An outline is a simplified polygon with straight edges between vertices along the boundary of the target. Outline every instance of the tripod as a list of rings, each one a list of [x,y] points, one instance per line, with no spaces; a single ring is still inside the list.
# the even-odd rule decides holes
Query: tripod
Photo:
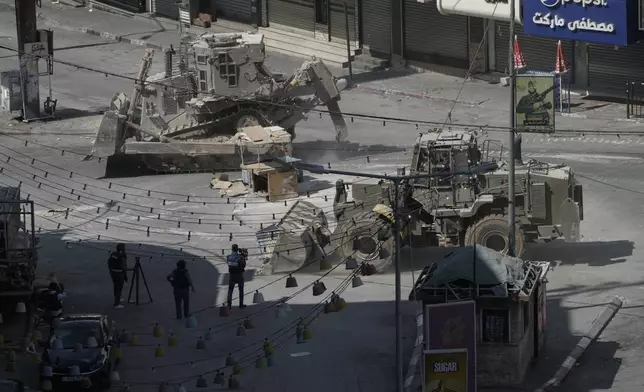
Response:
[[[128,298],[128,303],[133,303],[137,305],[141,305],[140,300],[140,281],[142,280],[148,295],[149,301],[145,304],[153,302],[153,300],[140,261],[140,257],[136,256],[135,259],[135,264],[133,269],[132,283],[130,287]],[[132,297],[133,292],[134,288],[136,290],[135,295],[135,299],[133,302]]]

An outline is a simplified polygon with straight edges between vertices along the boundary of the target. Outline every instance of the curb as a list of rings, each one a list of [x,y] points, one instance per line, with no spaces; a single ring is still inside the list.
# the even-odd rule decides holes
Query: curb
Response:
[[[45,17],[39,12],[38,18],[54,26],[63,30],[82,33],[99,37],[116,42],[122,42],[154,49],[164,49],[162,46],[150,43],[145,40],[137,39],[116,35],[112,33],[98,31],[90,28],[80,27],[76,28],[61,24],[60,22]]]
[[[414,380],[423,350],[423,334],[424,336],[423,327],[423,314],[420,310],[416,317],[417,332],[417,336],[415,342],[414,347],[408,367],[406,375],[404,381],[404,392],[411,392]]]
[[[401,90],[390,89],[384,88],[379,88],[361,85],[362,84],[356,82],[355,89],[370,93],[381,94],[387,94],[400,96],[410,98],[422,100],[426,100],[428,99],[436,101],[450,102],[450,103],[454,102],[453,99],[446,98],[440,97],[434,97],[429,94],[424,93],[408,92]],[[462,105],[478,106],[481,103],[477,102],[471,102],[459,100],[456,102]]]
[[[574,365],[585,351],[601,334],[607,326],[613,319],[622,306],[624,301],[623,298],[616,296],[606,305],[598,317],[594,321],[586,335],[582,337],[573,350],[565,360],[553,378],[547,381],[541,388],[534,392],[542,392],[551,391],[559,387]]]

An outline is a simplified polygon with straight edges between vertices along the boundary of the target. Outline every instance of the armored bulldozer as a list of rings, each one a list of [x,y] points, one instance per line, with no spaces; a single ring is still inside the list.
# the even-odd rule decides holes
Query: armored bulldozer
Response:
[[[400,233],[404,245],[416,247],[423,246],[454,246],[481,245],[503,253],[508,253],[509,226],[507,217],[508,201],[508,168],[503,156],[502,144],[487,140],[481,148],[474,132],[438,132],[421,134],[416,141],[410,169],[411,174],[428,174],[427,178],[410,179],[399,189],[398,212],[401,222]],[[547,242],[557,239],[578,242],[580,222],[583,218],[583,192],[570,167],[533,161],[524,162],[521,157],[521,137],[516,140],[515,180],[516,197],[515,201],[516,221],[515,256],[521,257],[525,250],[525,244],[531,242]],[[341,259],[352,257],[359,263],[368,264],[373,272],[381,272],[391,265],[394,252],[393,221],[394,194],[391,184],[384,182],[370,183],[360,180],[351,185],[352,201],[348,200],[347,186],[341,181],[337,182],[334,213],[338,222],[337,239]],[[493,170],[476,174],[448,175],[455,172],[466,173],[480,166],[483,161],[498,161]],[[500,146],[500,158],[492,157],[491,151],[495,144]]]
[[[295,135],[295,125],[317,106],[324,105],[328,108],[336,130],[336,139],[340,141],[347,138],[347,129],[338,104],[340,93],[346,86],[346,79],[336,80],[323,62],[317,59],[307,61],[288,78],[273,74],[264,64],[266,56],[263,35],[259,33],[218,33],[203,35],[196,39],[184,38],[178,54],[172,48],[165,51],[165,73],[148,78],[154,51],[147,48],[131,97],[119,92],[112,100],[108,111],[104,114],[90,157],[108,157],[108,172],[131,171],[134,161],[154,170],[166,172],[229,170],[238,169],[246,149],[242,147],[231,149],[220,146],[244,128],[278,126],[290,134],[291,140]],[[265,150],[258,159],[268,159],[284,155],[279,148]],[[257,153],[251,152],[252,156],[257,159]]]

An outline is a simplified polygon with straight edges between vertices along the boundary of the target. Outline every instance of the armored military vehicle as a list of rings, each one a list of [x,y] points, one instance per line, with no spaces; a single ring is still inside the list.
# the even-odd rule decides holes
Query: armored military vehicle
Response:
[[[507,217],[508,199],[508,170],[502,143],[489,140],[480,145],[473,131],[454,132],[426,132],[419,136],[415,144],[409,174],[427,174],[428,177],[409,180],[398,188],[398,212],[401,222],[401,234],[403,245],[413,247],[482,245],[503,253],[508,253],[509,226]],[[391,182],[358,178],[351,184],[337,181],[333,209],[337,224],[334,233],[330,233],[326,217],[307,218],[300,212],[292,216],[286,215],[274,230],[274,245],[268,249],[266,257],[273,271],[290,271],[301,267],[314,258],[314,249],[319,248],[318,254],[328,255],[334,251],[334,259],[339,261],[351,258],[371,273],[384,271],[392,264],[394,252],[393,226],[395,193]],[[579,226],[583,216],[583,192],[570,167],[534,161],[524,162],[521,157],[521,137],[516,140],[515,180],[516,206],[515,256],[521,257],[528,242],[547,242],[558,239],[574,242],[579,239]],[[283,251],[295,247],[292,235],[282,235],[291,227],[281,223],[295,221],[303,227],[297,234],[307,252],[296,253]],[[308,207],[308,214],[323,214],[320,208]],[[471,173],[454,175],[450,173]]]
[[[474,132],[450,132],[421,133],[415,144],[411,165],[411,174],[425,174],[438,176],[410,180],[399,189],[398,212],[401,218],[401,234],[404,245],[419,246],[450,246],[481,245],[507,254],[509,229],[507,214],[508,202],[508,170],[501,143],[485,141],[481,149]],[[582,187],[576,180],[570,167],[533,161],[524,162],[521,157],[521,137],[516,140],[515,200],[516,222],[515,256],[519,257],[524,253],[526,243],[559,239],[576,242],[579,238],[579,226],[583,216],[583,198]],[[371,264],[375,271],[382,271],[392,263],[394,240],[391,229],[393,220],[393,189],[388,182],[370,183],[360,180],[351,185],[352,200],[348,201],[347,186],[340,181],[336,186],[334,212],[339,225],[335,233],[344,233],[338,237],[341,258],[352,257],[357,261]],[[445,176],[440,174],[469,172],[486,161],[497,161],[497,167],[486,173]],[[492,157],[492,146],[500,146],[500,157]]]
[[[173,49],[165,51],[165,73],[148,77],[154,52],[147,48],[131,97],[121,93],[112,98],[109,111],[104,114],[90,157],[108,157],[108,168],[122,166],[129,170],[132,166],[133,157],[140,157],[146,165],[165,172],[172,166],[171,172],[225,170],[239,169],[239,163],[233,159],[243,160],[244,146],[235,149],[222,148],[220,144],[226,142],[243,128],[278,126],[294,137],[296,124],[306,117],[306,113],[318,106],[326,105],[335,126],[337,140],[346,140],[347,128],[338,104],[340,93],[346,86],[346,79],[336,80],[322,61],[317,59],[308,60],[288,78],[273,74],[264,64],[266,56],[263,35],[259,33],[218,33],[203,35],[196,39],[185,38],[177,56]]]

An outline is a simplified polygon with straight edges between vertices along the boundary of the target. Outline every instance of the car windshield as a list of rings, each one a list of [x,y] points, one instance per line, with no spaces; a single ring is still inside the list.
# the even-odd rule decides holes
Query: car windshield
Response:
[[[99,323],[86,323],[74,323],[64,324],[60,327],[56,329],[54,335],[61,340],[64,349],[72,349],[76,344],[80,343],[85,347],[87,347],[88,340],[91,336],[95,338],[99,346],[103,344],[101,331]]]

